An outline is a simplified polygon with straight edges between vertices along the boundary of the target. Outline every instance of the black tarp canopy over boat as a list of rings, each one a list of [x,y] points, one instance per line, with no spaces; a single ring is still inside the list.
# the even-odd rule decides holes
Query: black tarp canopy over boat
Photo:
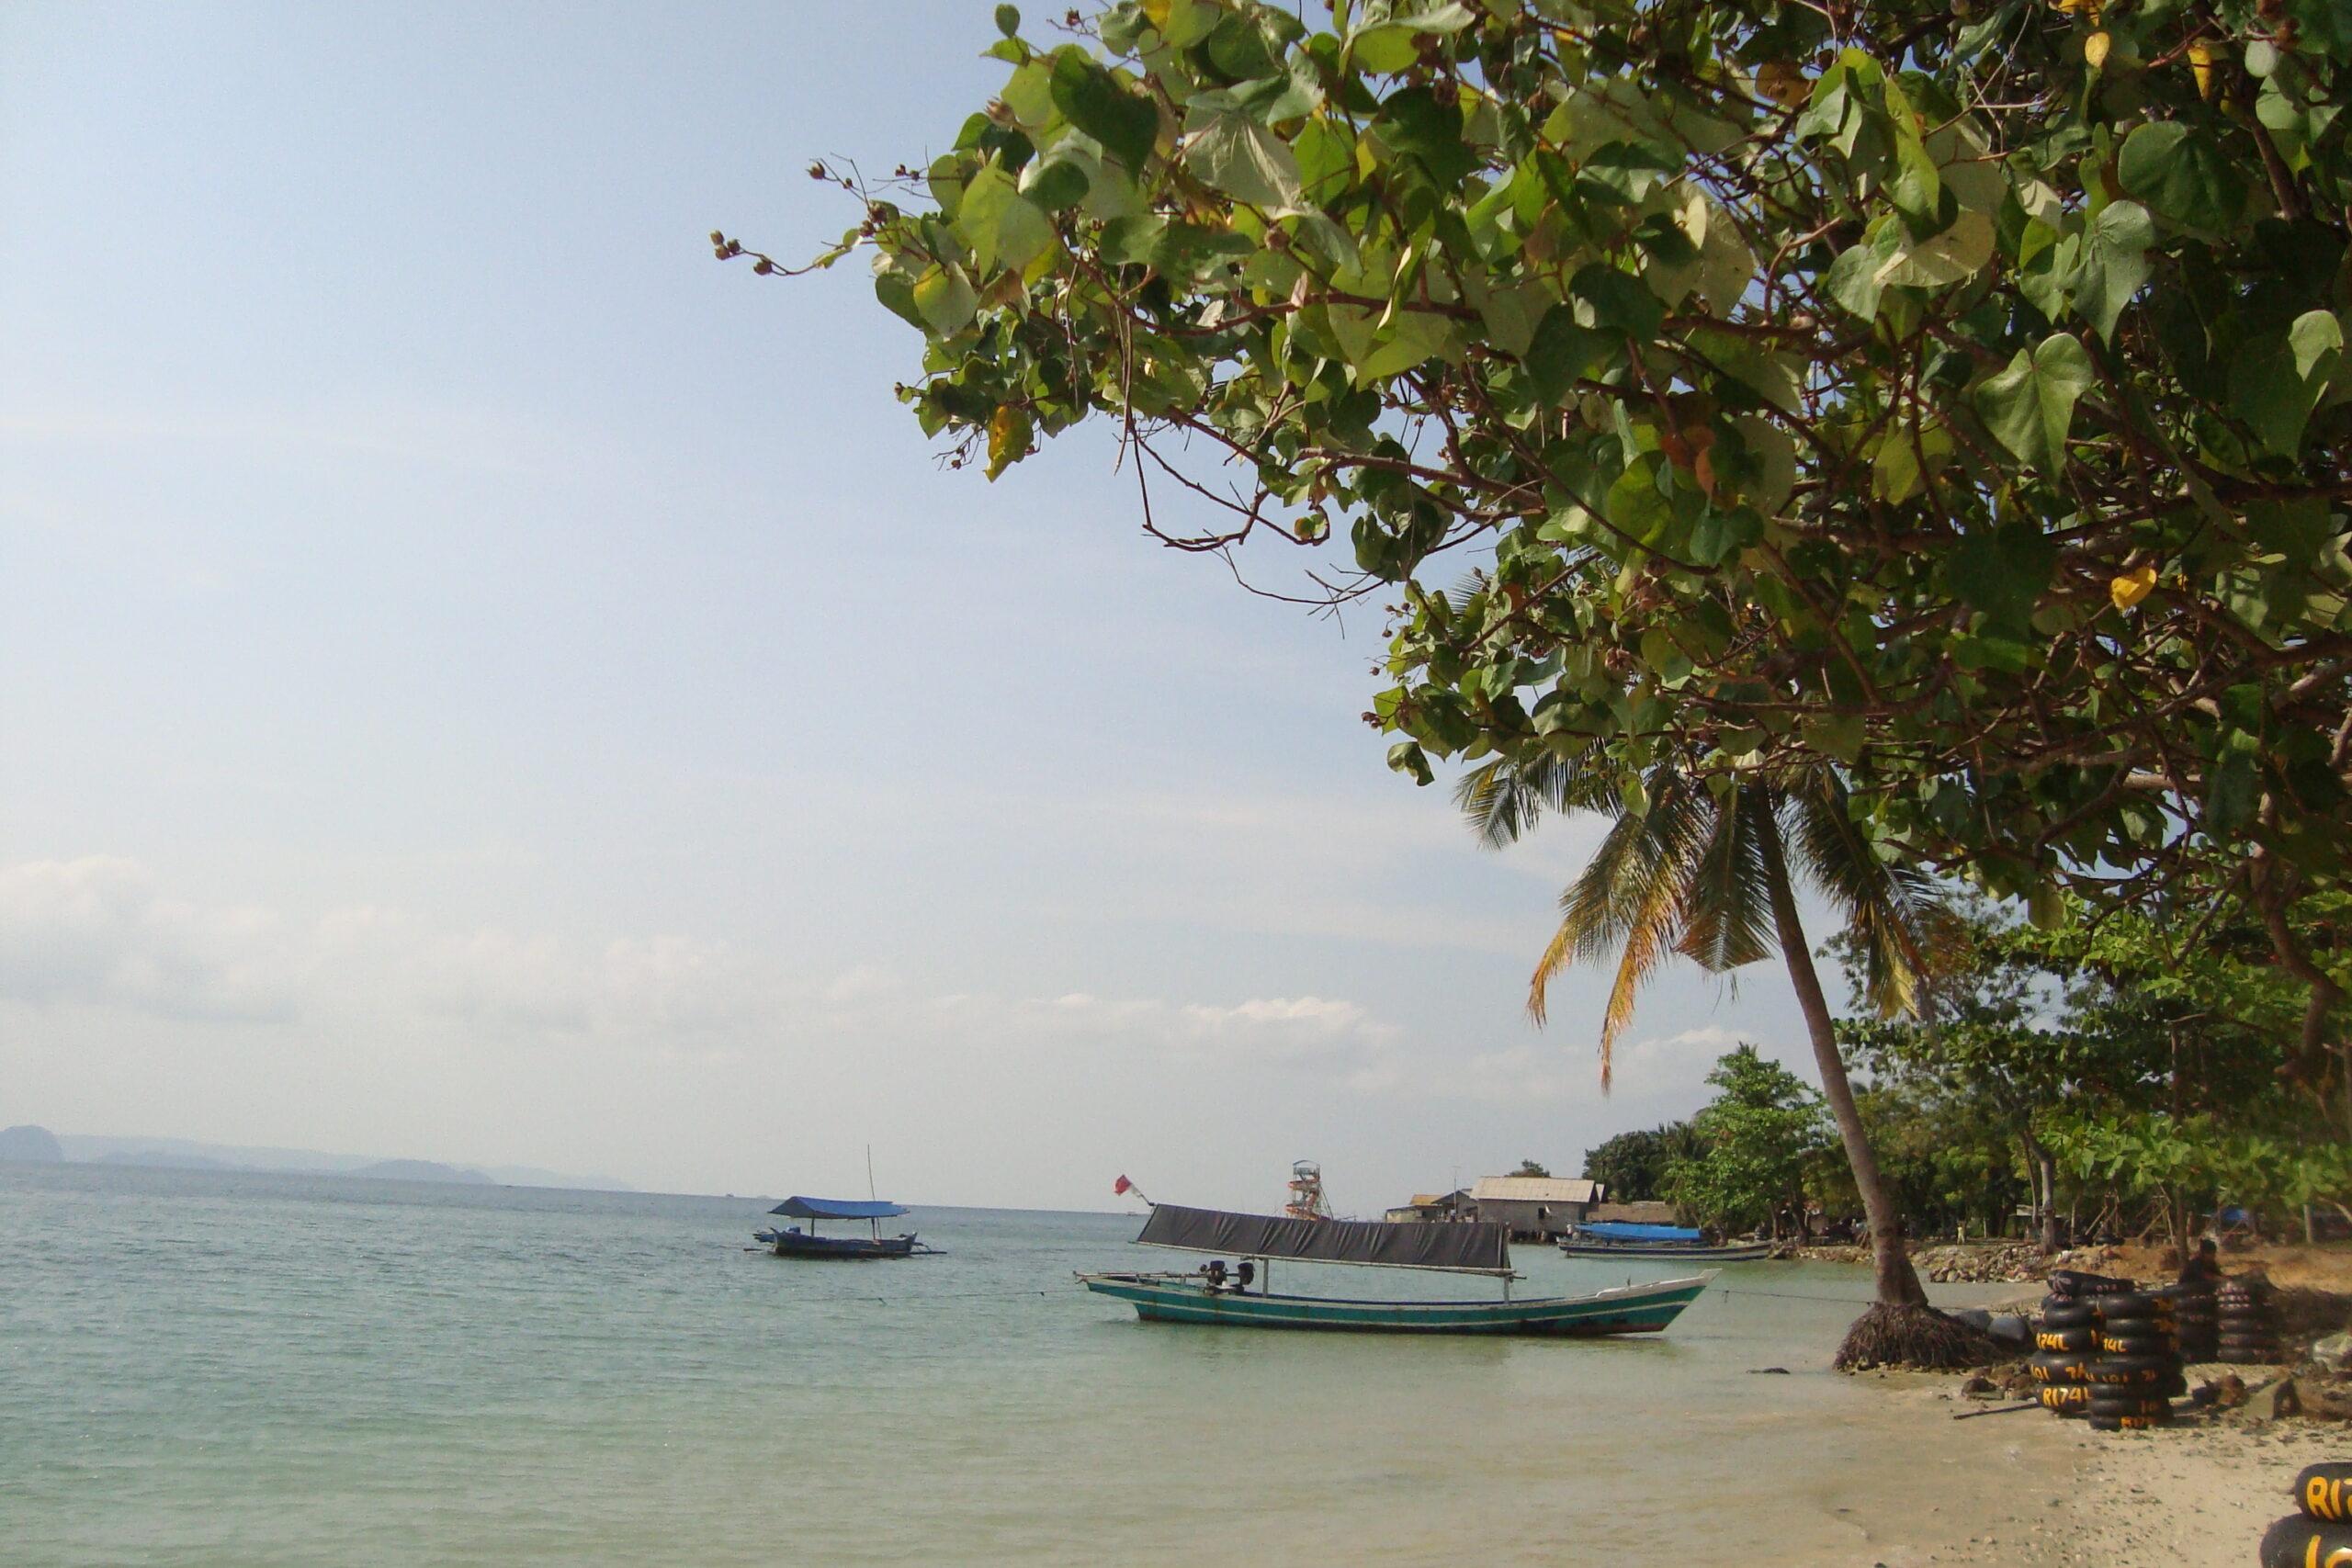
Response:
[[[1408,1224],[1306,1219],[1226,1213],[1162,1203],[1155,1206],[1136,1243],[1142,1245],[1251,1258],[1430,1269],[1510,1277],[1509,1228],[1501,1224]]]

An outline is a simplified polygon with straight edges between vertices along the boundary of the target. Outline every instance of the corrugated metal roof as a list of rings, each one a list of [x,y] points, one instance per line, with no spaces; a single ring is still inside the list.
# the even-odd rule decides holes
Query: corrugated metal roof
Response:
[[[1581,1179],[1504,1177],[1482,1177],[1476,1181],[1470,1194],[1473,1201],[1589,1203],[1597,1196],[1598,1183]]]

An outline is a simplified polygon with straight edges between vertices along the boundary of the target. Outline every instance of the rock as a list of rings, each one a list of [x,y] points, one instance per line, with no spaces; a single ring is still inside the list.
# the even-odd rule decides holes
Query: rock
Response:
[[[1748,1370],[1751,1375],[1791,1375],[1787,1367],[1770,1366]]]
[[[2333,1371],[2352,1371],[2352,1333],[2337,1333],[2319,1339],[2311,1348],[2310,1358]]]
[[[2222,1378],[2200,1385],[2191,1397],[2198,1404],[2223,1410],[2235,1408],[2244,1404],[2247,1397],[2247,1390],[2244,1380],[2235,1374],[2225,1374]]]
[[[2284,1378],[2250,1392],[2245,1400],[2244,1410],[2247,1417],[2256,1421],[2267,1421],[2298,1414],[2300,1409],[2295,1382],[2291,1378]]]
[[[1995,1396],[2001,1392],[2000,1385],[1981,1371],[1971,1375],[1960,1386],[1959,1393],[1964,1396],[1980,1398]]]
[[[2352,1388],[2340,1382],[2314,1382],[2298,1379],[2295,1382],[2298,1402],[2304,1416],[2316,1419],[2336,1421],[2352,1421]]]

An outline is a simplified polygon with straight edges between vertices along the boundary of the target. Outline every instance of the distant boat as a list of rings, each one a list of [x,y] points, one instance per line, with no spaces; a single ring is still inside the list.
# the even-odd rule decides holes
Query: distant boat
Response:
[[[1142,1320],[1267,1328],[1420,1334],[1587,1337],[1661,1332],[1707,1287],[1714,1273],[1602,1291],[1589,1295],[1511,1301],[1508,1227],[1499,1224],[1445,1224],[1317,1220],[1231,1213],[1162,1204],[1155,1206],[1136,1244],[1236,1257],[1239,1267],[1229,1272],[1221,1258],[1191,1273],[1081,1273],[1076,1277],[1090,1291],[1129,1303]],[[1279,1294],[1271,1292],[1271,1268],[1275,1260],[1336,1263],[1481,1275],[1502,1281],[1500,1301],[1354,1300]]]
[[[879,1201],[847,1201],[793,1196],[772,1208],[771,1214],[808,1221],[808,1229],[781,1227],[754,1232],[755,1240],[768,1246],[776,1256],[846,1260],[858,1260],[903,1258],[937,1251],[920,1243],[913,1233],[887,1237],[879,1232],[879,1220],[906,1214],[911,1211],[895,1203]],[[869,1237],[823,1236],[817,1232],[817,1222],[827,1219],[869,1222]]]
[[[1673,1226],[1611,1222],[1586,1222],[1570,1225],[1569,1234],[1557,1244],[1564,1255],[1579,1258],[1650,1258],[1729,1262],[1759,1260],[1770,1257],[1777,1244],[1769,1241],[1708,1246],[1698,1229]]]

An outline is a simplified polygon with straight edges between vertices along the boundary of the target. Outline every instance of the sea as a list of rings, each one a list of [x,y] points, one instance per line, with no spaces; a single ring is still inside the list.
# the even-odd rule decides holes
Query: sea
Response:
[[[1435,1564],[1876,1562],[1887,1531],[1970,1502],[2030,1458],[1994,1432],[1826,1370],[1868,1285],[1862,1269],[1796,1263],[1734,1267],[1663,1337],[1609,1341],[1425,1340],[1148,1325],[1075,1285],[1072,1271],[1157,1266],[1131,1245],[1136,1215],[920,1207],[907,1220],[941,1255],[871,1264],[786,1260],[751,1247],[764,1201],[73,1165],[0,1165],[0,1563],[43,1568],[476,1564],[710,1568],[780,1564]],[[1567,1292],[1675,1272],[1669,1266],[1588,1263],[1522,1247],[1521,1294]],[[1280,1288],[1374,1295],[1398,1275],[1283,1266]],[[1417,1289],[1475,1296],[1491,1285],[1440,1279]]]

